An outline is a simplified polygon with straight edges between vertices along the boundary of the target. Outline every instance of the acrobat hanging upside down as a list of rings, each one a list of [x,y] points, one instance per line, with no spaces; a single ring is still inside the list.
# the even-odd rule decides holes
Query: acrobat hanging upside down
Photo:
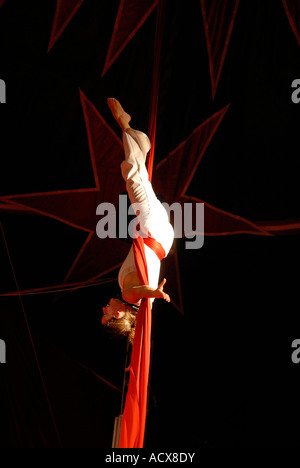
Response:
[[[174,240],[174,232],[165,209],[158,199],[155,194],[145,165],[147,154],[151,146],[147,135],[130,127],[131,116],[125,112],[119,101],[111,97],[106,101],[112,113],[122,130],[125,159],[121,164],[121,171],[126,184],[128,194],[139,223],[139,235],[143,238],[148,275],[148,285],[142,283],[137,271],[133,246],[131,248],[119,271],[118,280],[121,291],[120,298],[111,298],[109,303],[103,310],[102,324],[108,328],[113,334],[127,336],[129,341],[133,342],[135,330],[136,317],[142,298],[150,298],[151,305],[156,297],[171,302],[168,294],[164,292],[165,279],[158,285],[160,270],[161,260],[168,255]]]

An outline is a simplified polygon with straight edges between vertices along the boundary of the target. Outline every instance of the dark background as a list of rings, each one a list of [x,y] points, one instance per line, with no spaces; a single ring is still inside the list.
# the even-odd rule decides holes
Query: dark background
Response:
[[[206,236],[203,247],[198,251],[184,249],[184,240],[177,240],[184,309],[184,316],[171,305],[157,302],[153,312],[153,331],[148,420],[145,445],[152,448],[175,449],[222,447],[299,447],[299,408],[298,387],[300,367],[291,362],[291,342],[299,336],[298,295],[299,235],[294,234],[268,237],[255,235]],[[229,103],[230,108],[206,151],[187,192],[219,208],[254,221],[277,221],[299,217],[298,145],[300,105],[291,102],[291,82],[300,76],[300,50],[280,0],[241,0],[216,95],[212,100],[208,61],[200,1],[168,0],[165,16],[155,158],[155,163],[160,161],[208,117]],[[0,10],[0,76],[7,84],[7,104],[0,107],[1,148],[0,196],[93,187],[94,182],[78,88],[86,94],[114,130],[119,131],[106,106],[106,97],[117,97],[133,116],[133,127],[148,131],[155,25],[155,11],[150,16],[106,74],[100,78],[119,5],[119,1],[85,1],[48,54],[47,50],[56,6],[56,1],[25,1],[6,0]],[[100,325],[102,305],[116,289],[116,281],[104,285],[88,287],[73,291],[22,297],[23,309],[18,297],[0,297],[0,336],[7,344],[7,364],[0,367],[0,447],[110,447],[114,417],[119,414],[121,395],[93,373],[122,389],[126,344],[108,339]],[[0,236],[1,294],[16,290],[8,252],[21,290],[62,282],[86,235],[48,217],[3,210],[1,214],[2,231]],[[32,337],[44,380],[44,389],[33,351]],[[52,417],[45,394],[45,387],[53,413]]]

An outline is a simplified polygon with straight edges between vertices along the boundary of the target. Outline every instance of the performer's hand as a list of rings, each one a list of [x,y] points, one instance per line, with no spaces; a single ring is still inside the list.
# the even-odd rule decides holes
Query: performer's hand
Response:
[[[162,282],[158,285],[158,287],[156,291],[157,295],[154,297],[159,298],[161,298],[167,301],[168,302],[170,302],[170,298],[168,294],[163,291],[163,288],[166,282],[166,281],[165,277]]]

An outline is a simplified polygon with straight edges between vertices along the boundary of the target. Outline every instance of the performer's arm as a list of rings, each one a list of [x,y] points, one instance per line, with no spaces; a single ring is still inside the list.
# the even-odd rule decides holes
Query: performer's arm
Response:
[[[151,287],[146,285],[136,286],[127,289],[127,290],[123,291],[122,296],[124,300],[131,303],[137,303],[140,299],[145,298],[161,298],[170,303],[170,296],[163,291],[163,288],[166,282],[165,278],[159,285],[157,289]]]

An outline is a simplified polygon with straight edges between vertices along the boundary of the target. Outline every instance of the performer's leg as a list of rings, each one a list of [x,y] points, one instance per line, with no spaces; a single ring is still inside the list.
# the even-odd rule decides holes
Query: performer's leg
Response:
[[[125,132],[126,133],[130,135],[135,141],[139,147],[140,149],[140,153],[138,153],[137,161],[138,165],[142,167],[145,163],[146,161],[147,155],[151,147],[151,144],[149,139],[147,135],[144,133],[140,131],[131,128],[131,127],[126,129],[123,133],[123,136]],[[123,139],[123,144],[124,142],[124,137]]]
[[[142,178],[149,179],[149,176],[145,165],[147,154],[150,148],[150,142],[148,138],[145,134],[131,128],[124,131],[122,136],[125,159],[121,166],[123,176],[126,181],[130,177],[132,173],[132,169],[137,170],[140,174]]]
[[[169,250],[169,239],[174,236],[173,229],[169,222],[167,212],[155,195],[152,185],[149,180],[148,173],[145,164],[146,157],[151,145],[148,137],[142,132],[132,129],[129,124],[131,118],[124,110],[119,102],[113,98],[109,98],[108,104],[115,118],[119,124],[123,132],[123,142],[125,158],[121,165],[122,175],[125,181],[128,194],[140,224],[140,228],[143,235],[155,237],[157,241],[165,244],[165,250]]]
[[[151,147],[150,140],[146,134],[137,130],[132,129],[129,124],[131,120],[131,116],[125,112],[119,101],[114,98],[108,98],[107,102],[115,119],[118,123],[123,133],[123,141],[125,153],[125,160],[130,156],[136,158],[138,166],[142,167],[145,162],[147,154]],[[128,148],[129,143],[127,143],[126,138],[124,140],[124,132],[131,135],[131,136],[137,144],[139,148]]]
[[[149,194],[147,190],[149,182],[148,177],[148,173],[144,164],[145,156],[131,132],[129,133],[127,130],[123,132],[123,143],[125,156],[125,160],[122,162],[121,167],[122,175],[126,183],[126,188],[132,205],[138,218],[141,230],[144,234],[148,225],[147,223],[150,215],[150,207]]]
[[[120,103],[114,98],[108,98],[107,101],[109,107],[115,119],[118,123],[123,131],[128,128],[130,128],[129,122],[131,121],[131,116],[127,113],[124,110]]]
[[[123,139],[125,158],[121,165],[122,175],[126,182],[127,191],[131,202],[135,210],[140,226],[142,236],[149,236],[153,237],[162,244],[166,252],[168,252],[172,244],[174,236],[173,228],[170,224],[167,212],[161,203],[157,198],[149,179],[145,164],[142,163],[144,156],[135,138],[138,132],[136,130],[130,129],[123,132]]]

